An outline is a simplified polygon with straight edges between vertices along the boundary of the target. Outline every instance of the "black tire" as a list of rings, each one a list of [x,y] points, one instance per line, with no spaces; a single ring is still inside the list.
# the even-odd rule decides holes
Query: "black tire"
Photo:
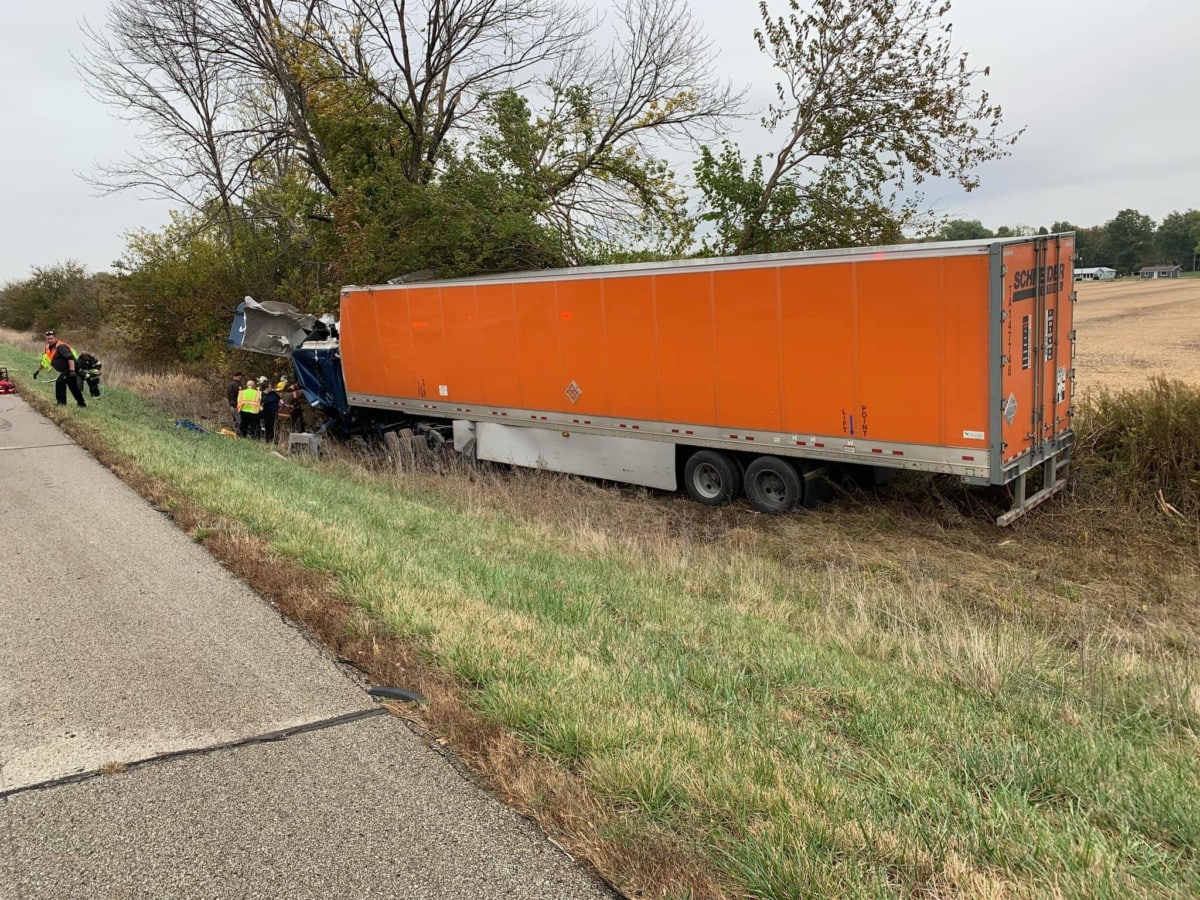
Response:
[[[765,514],[776,515],[790,512],[803,501],[804,482],[794,466],[784,458],[771,456],[760,456],[751,462],[746,471],[745,480],[745,495],[755,510]]]
[[[689,457],[684,467],[684,479],[686,491],[696,501],[707,506],[719,506],[730,502],[738,493],[741,482],[741,473],[736,461],[724,452],[710,450],[701,450]]]

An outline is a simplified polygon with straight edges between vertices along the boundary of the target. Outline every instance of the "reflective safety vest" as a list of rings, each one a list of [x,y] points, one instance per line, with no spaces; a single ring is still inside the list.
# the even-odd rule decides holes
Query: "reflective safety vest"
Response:
[[[247,388],[239,391],[237,408],[239,412],[245,412],[251,414],[259,414],[261,410],[261,392],[253,388]]]
[[[58,341],[54,347],[47,345],[42,355],[40,362],[41,368],[48,370],[52,368],[52,361],[57,352],[58,346],[64,346],[70,351],[74,359],[78,360],[79,355],[77,351],[64,341]]]

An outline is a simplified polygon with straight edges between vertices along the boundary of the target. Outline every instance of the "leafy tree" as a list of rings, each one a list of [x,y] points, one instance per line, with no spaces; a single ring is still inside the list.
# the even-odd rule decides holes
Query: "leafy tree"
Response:
[[[105,274],[92,275],[78,261],[69,260],[53,265],[33,268],[29,278],[10,282],[0,289],[0,322],[15,329],[42,328],[94,328],[104,322],[111,278]]]
[[[682,253],[691,242],[694,225],[673,166],[661,156],[665,147],[686,148],[715,139],[717,124],[734,112],[740,99],[712,73],[712,44],[702,36],[684,0],[626,0],[619,4],[615,39],[608,48],[583,54],[559,67],[541,89],[524,98],[510,91],[490,102],[489,132],[478,144],[490,167],[513,173],[547,205],[546,219],[563,234],[569,257],[575,262],[606,257],[625,248],[674,255]]]
[[[484,170],[475,161],[452,155],[444,164],[448,171],[434,183],[415,186],[397,171],[389,182],[378,179],[349,185],[340,192],[334,206],[339,252],[334,267],[341,281],[348,283],[375,283],[419,271],[427,271],[431,276],[448,277],[495,271],[507,271],[565,265],[560,237],[537,221],[539,207],[495,173]]]
[[[994,232],[986,227],[978,220],[950,220],[942,225],[935,238],[941,241],[951,241],[980,239],[994,237]]]
[[[596,99],[587,89],[555,89],[555,100],[551,107],[534,116],[526,99],[510,91],[493,98],[487,129],[470,149],[478,162],[539,207],[538,219],[560,233],[565,256],[574,262],[590,261],[611,252],[614,248],[639,247],[666,254],[680,254],[690,239],[692,223],[686,209],[686,196],[676,181],[673,169],[637,140],[614,133],[608,137],[597,136]]]
[[[704,194],[705,210],[701,212],[701,251],[706,254],[731,255],[741,252],[740,243],[749,227],[756,233],[754,244],[745,246],[745,252],[767,253],[823,248],[899,243],[903,239],[902,216],[897,215],[881,197],[857,190],[829,171],[825,180],[804,185],[788,182],[770,189],[771,200],[755,225],[749,225],[748,215],[768,189],[761,156],[748,165],[738,149],[726,141],[716,155],[707,147],[701,147],[701,158],[696,168],[698,183]]]
[[[582,52],[592,25],[581,9],[551,0],[436,0],[408,5],[387,0],[346,0],[341,8],[326,2],[310,3],[320,28],[310,30],[302,37],[328,57],[343,80],[360,83],[369,93],[372,101],[388,109],[394,118],[402,150],[401,169],[407,181],[423,184],[432,178],[444,144],[459,129],[480,118],[489,95],[503,89],[521,89],[537,79],[537,73]]]
[[[1108,253],[1114,267],[1123,272],[1129,273],[1134,271],[1143,265],[1153,263],[1155,228],[1155,222],[1148,216],[1144,215],[1133,209],[1126,209],[1121,211],[1104,226],[1108,245]]]
[[[1018,224],[1014,226],[1001,226],[996,229],[995,237],[1023,237],[1034,236],[1037,232],[1030,226]]]
[[[158,232],[139,231],[129,236],[123,257],[117,262],[118,288],[111,301],[112,314],[134,346],[150,353],[153,360],[194,362],[212,360],[224,353],[223,335],[227,333],[236,304],[247,294],[260,301],[282,299],[295,303],[307,296],[302,286],[314,276],[303,263],[312,247],[304,234],[291,233],[280,219],[257,220],[247,209],[233,209],[236,232],[231,244],[220,225],[214,225],[210,211],[172,215],[172,222]],[[328,308],[329,296],[319,297],[318,308]],[[295,288],[284,295],[280,286],[291,284]]]
[[[159,233],[141,232],[130,235],[124,256],[117,263],[118,272],[124,275],[113,312],[134,347],[147,352],[155,360],[197,361],[203,359],[215,342],[217,336],[227,332],[233,309],[242,294],[236,291],[239,279],[229,246],[210,230],[197,228],[197,217],[173,216],[174,222]]]
[[[398,113],[360,82],[330,80],[309,94],[312,129],[327,151],[327,165],[334,196],[327,202],[328,222],[316,221],[308,226],[332,261],[332,276],[341,283],[375,283],[419,270],[431,270],[441,276],[474,274],[478,272],[542,267],[564,263],[561,238],[542,223],[549,203],[537,184],[519,172],[495,169],[492,154],[462,155],[449,142],[441,146],[436,175],[414,183],[409,176],[410,154]]]
[[[486,165],[502,180],[525,169],[520,195],[535,204],[539,221],[563,232],[562,245],[576,261],[625,243],[660,245],[677,253],[690,233],[685,198],[662,151],[710,139],[741,99],[712,72],[713,53],[684,0],[618,0],[613,40],[602,39],[599,20],[583,7],[561,0],[429,0],[418,5],[380,0],[113,0],[105,30],[87,29],[89,47],[79,64],[95,96],[140,125],[147,141],[133,160],[101,169],[95,180],[112,190],[130,189],[172,197],[192,212],[218,216],[237,261],[244,253],[231,245],[241,230],[236,215],[269,215],[274,181],[287,177],[291,199],[303,181],[314,223],[351,209],[364,212],[371,177],[412,197],[395,179],[431,187],[448,174],[448,160],[497,133],[498,111],[511,121],[514,107],[499,111],[496,98],[524,93],[532,153],[502,135]],[[333,234],[353,234],[352,222],[332,228]],[[341,200],[338,193],[349,184],[358,196]]]
[[[703,153],[695,171],[703,199],[703,221],[713,230],[705,245],[712,251],[730,253],[760,252],[779,243],[771,234],[778,225],[798,237],[804,217],[820,218],[822,207],[833,205],[833,228],[818,227],[815,233],[845,232],[844,212],[861,208],[872,218],[887,209],[902,226],[915,222],[921,198],[898,204],[901,191],[930,177],[950,177],[970,191],[979,183],[974,171],[981,163],[1004,156],[1018,134],[1001,135],[1002,113],[976,85],[989,71],[970,67],[966,56],[952,50],[947,5],[938,0],[816,0],[804,11],[798,0],[788,0],[788,16],[773,17],[765,0],[759,4],[762,26],[754,33],[759,46],[782,76],[763,124],[782,134],[783,142],[769,169],[760,158],[746,166],[734,147]]]
[[[1175,211],[1167,215],[1159,226],[1154,237],[1154,245],[1158,261],[1163,263],[1178,264],[1188,268],[1193,263],[1197,243],[1194,233],[1200,226],[1200,210],[1193,209],[1183,213]]]
[[[1079,267],[1089,267],[1106,266],[1115,268],[1115,262],[1106,226],[1102,225],[1076,229],[1076,253]]]

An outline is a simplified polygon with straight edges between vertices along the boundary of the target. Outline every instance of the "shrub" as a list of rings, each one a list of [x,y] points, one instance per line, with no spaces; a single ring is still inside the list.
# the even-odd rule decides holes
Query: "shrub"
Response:
[[[1081,487],[1117,499],[1154,501],[1160,492],[1163,499],[1185,513],[1200,512],[1200,388],[1160,376],[1152,379],[1148,388],[1137,391],[1112,392],[1106,390],[1081,401],[1075,421],[1077,436],[1076,460]]]

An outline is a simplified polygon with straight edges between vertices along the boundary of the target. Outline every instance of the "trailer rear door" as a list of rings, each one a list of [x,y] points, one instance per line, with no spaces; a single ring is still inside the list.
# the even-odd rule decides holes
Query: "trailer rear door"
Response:
[[[1073,324],[1072,293],[1074,237],[1054,235],[1002,247],[1000,394],[1001,464],[1007,470],[1028,454],[1030,466],[1046,456],[1070,429],[1069,413],[1072,389]]]

